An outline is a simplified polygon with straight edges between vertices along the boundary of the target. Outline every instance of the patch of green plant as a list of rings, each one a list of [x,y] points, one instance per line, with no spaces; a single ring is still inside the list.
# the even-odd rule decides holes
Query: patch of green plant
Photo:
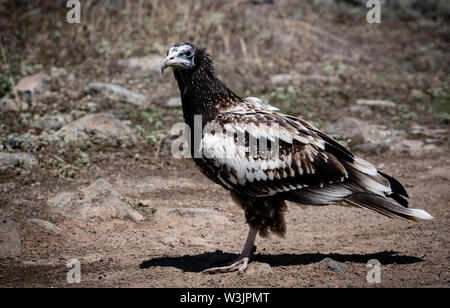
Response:
[[[8,92],[10,92],[12,88],[12,84],[10,76],[0,73],[0,97],[1,97],[5,96]]]
[[[141,202],[136,202],[132,200],[127,199],[126,202],[128,205],[134,209],[135,209],[144,213],[150,212],[152,214],[156,213],[157,209],[157,205],[155,203],[151,209],[148,209],[147,205],[145,205]]]
[[[42,70],[43,68],[44,67],[40,64],[30,64],[26,61],[22,61],[20,64],[20,75],[22,76],[26,76],[34,74]]]
[[[126,201],[129,206],[135,209],[145,213],[146,211],[145,206],[140,202],[135,202],[131,200],[127,199]]]
[[[450,113],[450,96],[439,96],[433,98],[433,101],[441,111],[448,113]]]
[[[323,72],[328,74],[331,75],[339,75],[344,74],[348,66],[341,62],[340,61],[337,65],[329,64],[325,65],[322,69]]]
[[[448,123],[450,122],[450,96],[439,96],[433,98],[433,102],[436,107],[436,111],[433,116],[436,119],[443,122]]]
[[[280,86],[273,89],[268,94],[263,96],[263,100],[267,101],[272,105],[278,106],[283,108],[287,108],[291,110],[298,106],[292,102],[298,99],[301,95],[299,87],[292,85],[288,85],[290,86],[284,87]]]
[[[392,114],[392,120],[396,122],[401,124],[405,124],[409,122],[417,119],[418,117],[417,113],[411,110],[411,106],[406,104],[399,104],[396,109]]]
[[[43,66],[41,64],[37,64],[31,65],[27,61],[23,61],[19,63],[16,59],[15,62],[11,62],[9,65],[3,64],[0,68],[1,69],[0,74],[0,98],[11,92],[13,87],[20,79],[22,77],[34,74],[42,70]]]
[[[150,111],[149,117],[147,119],[151,118],[151,119],[153,122],[158,121],[162,121],[165,115],[163,111],[159,110],[155,110],[151,112]]]
[[[107,57],[113,53],[112,47],[110,41],[109,41],[106,39],[102,39],[98,44],[96,47],[96,49],[98,53],[106,56]]]
[[[140,125],[136,125],[135,128],[137,137],[143,140],[152,145],[157,145],[159,140],[159,138],[157,134],[144,127]]]

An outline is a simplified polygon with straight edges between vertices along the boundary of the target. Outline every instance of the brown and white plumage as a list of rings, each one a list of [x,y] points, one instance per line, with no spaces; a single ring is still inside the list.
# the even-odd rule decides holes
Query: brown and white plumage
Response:
[[[266,105],[258,98],[240,98],[216,77],[210,56],[203,50],[189,43],[181,43],[171,48],[162,67],[172,66],[179,85],[182,101],[185,121],[193,129],[194,117],[200,114],[203,132],[200,143],[191,143],[191,152],[197,165],[204,174],[229,191],[233,199],[244,209],[246,220],[251,229],[248,243],[253,245],[255,230],[265,237],[270,231],[283,235],[286,229],[283,214],[286,208],[285,200],[305,205],[327,205],[342,201],[354,206],[366,208],[393,218],[397,217],[415,221],[421,219],[432,219],[431,215],[422,210],[408,208],[407,193],[401,184],[392,177],[378,171],[372,164],[356,156],[332,138],[310,124],[298,118],[280,113],[276,108]],[[260,144],[267,144],[271,151],[276,147],[278,155],[268,155],[259,148]],[[238,269],[243,270],[247,265],[238,262]],[[233,263],[229,269],[236,269]],[[196,157],[195,153],[201,153],[200,157]]]

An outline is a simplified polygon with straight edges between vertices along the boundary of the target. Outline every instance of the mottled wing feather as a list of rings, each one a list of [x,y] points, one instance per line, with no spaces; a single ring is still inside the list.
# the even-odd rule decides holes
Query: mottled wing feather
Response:
[[[236,134],[232,135],[210,133],[203,136],[202,145],[204,165],[213,165],[221,185],[252,197],[264,197],[279,194],[285,195],[290,192],[315,187],[319,188],[336,183],[342,183],[348,175],[346,169],[333,153],[325,151],[329,142],[320,137],[318,130],[314,130],[303,123],[278,113],[266,111],[257,111],[233,113],[229,111],[220,115],[216,120],[222,127]],[[249,137],[255,138],[259,142],[265,140],[279,140],[279,152],[277,157],[264,156],[258,149],[254,156],[249,154]],[[238,144],[236,137],[238,132],[245,132],[245,143]],[[275,128],[269,126],[275,123]]]

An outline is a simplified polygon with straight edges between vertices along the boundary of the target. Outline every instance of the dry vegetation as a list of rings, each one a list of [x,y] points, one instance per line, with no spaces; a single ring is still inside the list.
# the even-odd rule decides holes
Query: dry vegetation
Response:
[[[220,77],[239,93],[246,96],[258,96],[281,108],[284,112],[303,116],[320,127],[346,114],[344,108],[359,98],[373,98],[390,99],[397,103],[397,109],[376,120],[391,127],[408,127],[411,123],[436,124],[449,123],[449,97],[448,36],[449,31],[448,15],[442,13],[434,18],[383,18],[382,24],[372,25],[365,22],[366,7],[340,2],[333,4],[323,1],[280,1],[256,4],[251,1],[119,1],[105,2],[99,1],[82,1],[82,24],[67,24],[64,1],[2,1],[0,8],[0,27],[2,42],[2,72],[0,76],[0,95],[14,96],[13,85],[22,77],[41,71],[49,72],[54,76],[51,95],[44,97],[42,101],[17,117],[15,113],[2,113],[2,138],[15,134],[26,134],[31,119],[51,113],[70,113],[76,118],[93,111],[111,110],[122,118],[130,120],[138,126],[139,136],[147,143],[146,150],[155,151],[154,146],[172,124],[181,120],[181,111],[162,108],[166,99],[178,95],[175,83],[171,78],[162,79],[155,76],[136,76],[124,73],[117,64],[118,60],[155,53],[163,55],[174,42],[191,41],[206,47],[213,54]],[[132,106],[101,100],[97,109],[91,110],[86,104],[91,98],[84,97],[83,89],[89,81],[111,82],[139,91],[151,98],[153,108],[138,111]],[[300,79],[278,84],[271,83],[271,77],[277,74],[298,74]],[[397,11],[386,8],[383,17]]]

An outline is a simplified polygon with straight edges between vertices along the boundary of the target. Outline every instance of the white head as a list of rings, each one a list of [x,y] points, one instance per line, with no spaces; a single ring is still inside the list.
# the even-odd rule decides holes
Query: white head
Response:
[[[197,47],[189,43],[180,43],[175,45],[168,50],[167,55],[161,66],[161,74],[168,66],[172,67],[177,70],[187,70],[192,69],[195,65],[195,54]]]

